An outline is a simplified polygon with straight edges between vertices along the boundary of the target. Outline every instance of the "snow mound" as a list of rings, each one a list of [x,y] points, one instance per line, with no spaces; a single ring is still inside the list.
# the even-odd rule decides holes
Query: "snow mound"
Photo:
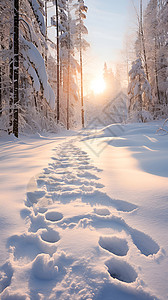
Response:
[[[7,289],[8,290],[5,290],[1,296],[1,300],[30,300],[29,296],[25,295],[23,295],[19,292],[21,291],[17,291],[13,292]]]
[[[32,266],[32,270],[33,274],[37,279],[42,280],[51,280],[55,279],[58,273],[58,267],[56,266],[55,265],[54,259],[49,256],[51,255],[45,254],[39,254],[34,261]]]
[[[10,262],[6,262],[3,266],[0,267],[0,293],[8,286],[11,284],[11,280],[13,275],[13,269]]]

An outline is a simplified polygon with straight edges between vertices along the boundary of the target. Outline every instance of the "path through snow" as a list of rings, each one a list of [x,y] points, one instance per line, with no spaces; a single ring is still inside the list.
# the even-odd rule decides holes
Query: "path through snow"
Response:
[[[37,176],[31,179],[28,185],[25,207],[21,212],[22,217],[28,225],[28,230],[23,233],[14,235],[9,238],[7,244],[10,254],[10,258],[0,269],[0,291],[2,300],[13,299],[63,299],[88,299],[130,299],[157,299],[150,294],[141,277],[141,266],[132,265],[130,248],[149,259],[161,255],[159,245],[147,234],[129,226],[123,216],[138,210],[138,206],[127,202],[110,198],[104,191],[100,179],[101,170],[95,167],[91,162],[88,154],[75,145],[72,140],[59,145],[54,150],[51,163]]]

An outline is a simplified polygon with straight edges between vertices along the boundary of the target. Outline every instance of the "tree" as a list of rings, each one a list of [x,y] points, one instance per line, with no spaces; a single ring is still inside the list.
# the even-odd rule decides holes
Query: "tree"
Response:
[[[165,112],[165,105],[167,108],[168,104],[168,89],[167,85],[168,71],[168,62],[167,58],[168,44],[168,1],[162,1],[160,5],[160,9],[158,13],[158,31],[159,41],[158,58],[158,62],[159,84],[161,103],[163,107],[162,111],[163,109]]]
[[[78,105],[79,94],[77,82],[77,75],[80,69],[79,64],[75,55],[75,50],[78,49],[80,44],[85,42],[81,36],[81,42],[77,41],[79,34],[77,27],[81,23],[76,21],[75,13],[71,11],[74,7],[75,0],[57,0],[58,15],[54,25],[58,31],[57,37],[59,38],[59,51],[57,51],[57,60],[55,56],[57,44],[50,41],[47,36],[47,1],[37,0],[30,0],[20,1],[19,13],[17,17],[17,21],[19,25],[20,33],[19,36],[18,27],[14,26],[14,13],[13,4],[18,5],[19,0],[9,0],[6,4],[6,0],[2,0],[0,6],[0,14],[1,12],[0,25],[1,37],[0,46],[0,130],[4,130],[10,133],[14,132],[17,137],[19,131],[31,131],[35,132],[44,129],[55,129],[56,114],[58,120],[63,117],[68,128],[75,123],[76,116],[80,111],[75,109]],[[55,99],[59,96],[59,101],[55,110]],[[53,0],[54,10],[57,3]],[[82,44],[82,51],[84,48],[84,44]],[[78,1],[78,8],[80,3]],[[17,48],[16,41],[18,42]],[[15,28],[15,34],[13,33]]]
[[[112,69],[107,67],[106,61],[104,64],[103,77],[106,84],[106,90],[107,96],[109,96],[112,97],[110,96],[114,93],[115,85],[115,77]]]
[[[14,55],[13,70],[14,76],[13,74],[14,86],[14,113],[13,128],[13,132],[16,137],[18,137],[18,114],[19,96],[19,0],[14,0]]]
[[[168,9],[167,1],[150,0],[147,6],[145,13],[144,20],[145,36],[147,47],[146,46],[147,52],[147,57],[149,69],[149,80],[151,85],[153,97],[154,107],[154,117],[156,118],[160,116],[164,116],[167,111],[168,102],[167,93],[167,69],[168,65],[167,58],[167,49],[168,51],[167,43],[167,39],[168,23],[167,19]]]
[[[14,12],[15,14],[14,4],[16,7],[16,3],[11,0],[6,3],[6,1],[1,1],[0,6],[0,37],[1,35],[0,42],[0,74],[1,72],[0,79],[0,129],[9,133],[9,134],[13,132],[13,120],[14,98],[14,82],[13,73],[14,67],[13,69],[14,59],[14,23],[16,24],[16,14],[15,17],[15,23],[14,20]],[[16,41],[16,34],[15,36],[15,43]],[[15,91],[16,93],[16,88]],[[15,45],[16,46],[16,42]]]
[[[128,88],[129,102],[128,106],[128,110],[129,118],[140,122],[144,122],[146,118],[146,113],[144,112],[148,112],[151,105],[151,99],[152,101],[151,92],[151,88],[149,83],[146,77],[146,75],[142,66],[142,62],[141,59],[137,59],[132,65],[132,68],[129,73],[130,78],[130,82]]]
[[[58,0],[55,0],[56,14],[56,31],[57,47],[57,123],[59,123],[60,116],[59,105],[60,105],[59,102],[60,98],[59,100],[60,93],[59,89],[60,85],[59,79],[60,65],[60,55],[59,50],[60,52],[59,47],[59,28],[58,23],[59,25],[58,14]]]
[[[144,21],[145,37],[146,41],[147,59],[148,63],[149,77],[150,83],[153,88],[153,98],[155,103],[160,103],[159,79],[158,70],[158,50],[159,46],[158,41],[158,34],[157,30],[158,30],[157,10],[158,6],[157,4],[157,0],[150,0],[148,4],[145,12]]]
[[[85,50],[89,45],[83,37],[83,35],[88,34],[88,31],[85,25],[84,26],[84,21],[86,18],[86,14],[88,10],[88,7],[84,4],[84,0],[78,0],[78,3],[73,6],[76,8],[75,13],[76,17],[76,21],[75,40],[75,45],[78,50],[79,50],[80,62],[80,72],[81,90],[81,113],[82,123],[82,127],[84,127],[84,107],[83,88],[83,50]]]
[[[70,0],[63,3],[59,8],[59,21],[58,25],[59,31],[59,37],[60,59],[60,73],[59,71],[60,77],[60,122],[64,123],[67,128],[70,128],[75,122],[76,117],[78,113],[75,112],[79,96],[76,76],[79,69],[79,65],[75,56],[75,47],[76,25],[76,20],[72,18],[75,16],[73,12],[74,6],[73,0]],[[55,15],[52,18],[52,25],[56,26]]]

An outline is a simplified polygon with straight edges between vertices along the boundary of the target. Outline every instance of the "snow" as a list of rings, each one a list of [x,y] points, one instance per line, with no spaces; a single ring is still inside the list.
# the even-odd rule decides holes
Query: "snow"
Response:
[[[40,6],[37,0],[29,0],[29,2],[33,9],[34,14],[39,24],[40,29],[42,34],[45,36],[46,32],[46,27],[44,21],[44,17],[41,11],[40,10]]]
[[[34,44],[30,42],[21,37],[21,41],[23,42],[24,46],[27,46],[26,52],[24,48],[21,49],[23,56],[26,60],[24,64],[25,67],[29,74],[32,78],[33,82],[33,88],[34,86],[36,92],[38,92],[40,88],[40,84],[41,82],[44,92],[44,96],[46,99],[52,110],[53,109],[55,108],[55,95],[50,85],[49,85],[46,71],[45,66],[44,60],[40,53]],[[32,66],[33,64],[34,68]]]
[[[34,277],[40,280],[50,280],[55,279],[58,273],[58,267],[56,266],[53,258],[51,258],[49,254],[39,254],[35,259],[34,263],[33,261],[32,270]]]
[[[168,214],[167,189],[168,184],[167,135],[156,134],[157,129],[162,126],[158,121],[145,124],[116,124],[95,130],[87,129],[77,132],[61,133],[57,135],[41,135],[23,136],[18,140],[11,137],[1,139],[0,168],[1,201],[0,222],[1,226],[0,235],[1,242],[0,249],[1,253],[0,262],[0,295],[1,299],[105,299],[122,299],[127,300],[158,299],[167,300],[168,290],[167,284],[168,246],[167,236]]]

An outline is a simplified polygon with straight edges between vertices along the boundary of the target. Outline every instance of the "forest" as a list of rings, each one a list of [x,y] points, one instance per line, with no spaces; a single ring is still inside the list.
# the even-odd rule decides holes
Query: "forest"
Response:
[[[1,12],[0,28],[1,32],[0,55],[1,59],[0,78],[0,129],[16,135],[20,132],[28,131],[33,132],[39,131],[43,129],[52,130],[56,129],[58,123],[67,128],[77,122],[79,111],[83,109],[83,88],[81,84],[79,93],[79,80],[82,84],[82,53],[88,46],[88,44],[82,35],[87,34],[87,29],[84,24],[84,19],[86,18],[87,8],[82,1],[77,2],[71,1],[61,0],[57,2],[32,0],[34,1],[8,1],[6,6],[6,1],[2,1],[0,6]],[[48,38],[47,31],[49,27],[55,28],[55,34],[56,38],[55,42]],[[53,15],[48,16],[47,10],[53,6]]]
[[[168,260],[168,242],[167,238],[168,226],[168,110],[168,0],[40,0],[1,0],[0,5],[0,300],[166,300],[168,296],[167,272]]]
[[[85,116],[91,114],[84,98],[88,97],[84,92],[84,82],[83,57],[89,46],[87,39],[88,30],[85,24],[88,8],[83,1],[68,0],[50,1],[40,1],[36,0],[16,1],[10,0],[6,6],[6,1],[1,1],[1,11],[0,28],[1,32],[0,53],[0,133],[12,133],[16,136],[21,132],[57,131],[59,126],[69,129],[83,127],[91,120]],[[130,57],[125,51],[125,62],[127,86],[124,87],[124,91],[127,96],[126,107],[126,115],[125,119],[129,122],[142,122],[167,118],[168,94],[167,82],[168,72],[168,65],[167,54],[168,40],[167,1],[150,0],[145,8],[143,8],[143,1],[139,1],[139,7],[136,11],[137,27],[135,34],[133,52]],[[108,99],[114,91],[112,87],[115,86],[115,94],[123,90],[121,79],[123,75],[123,68],[118,69],[116,80],[113,71],[109,71],[105,62],[104,71],[104,80],[108,89]]]

